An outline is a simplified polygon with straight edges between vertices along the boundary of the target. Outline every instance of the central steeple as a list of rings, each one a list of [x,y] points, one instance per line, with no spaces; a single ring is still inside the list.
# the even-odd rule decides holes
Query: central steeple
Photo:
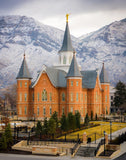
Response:
[[[61,49],[59,52],[63,52],[66,51],[64,52],[68,51],[72,51],[73,53],[74,50],[72,46],[71,38],[69,28],[68,22],[68,18],[69,14],[66,14],[66,25],[64,37]]]
[[[63,42],[61,48],[58,53],[59,53],[59,63],[53,66],[55,68],[63,70],[67,72],[68,72],[73,56],[73,51],[75,54],[75,51],[72,45],[72,43],[69,29],[68,20],[69,14],[66,14],[66,26],[64,35],[63,40]]]

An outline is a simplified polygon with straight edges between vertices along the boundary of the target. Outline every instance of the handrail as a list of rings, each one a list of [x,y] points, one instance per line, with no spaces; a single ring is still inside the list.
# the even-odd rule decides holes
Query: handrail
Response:
[[[100,143],[99,141],[97,148],[96,146],[95,155],[95,157],[97,153],[100,147],[100,146],[104,144],[104,140],[102,139],[101,138]]]
[[[78,146],[81,142],[80,143],[80,139],[79,139],[76,144],[75,144],[73,148],[71,148],[71,155],[73,155],[76,150]]]

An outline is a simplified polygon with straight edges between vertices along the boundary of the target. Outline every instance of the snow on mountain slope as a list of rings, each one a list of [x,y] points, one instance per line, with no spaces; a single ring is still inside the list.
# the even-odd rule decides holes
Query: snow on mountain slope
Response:
[[[85,38],[81,38],[78,44],[77,48],[77,52],[81,54],[79,54],[80,61],[82,68],[89,69],[89,65],[90,67],[91,68],[100,68],[102,63],[104,62],[105,64],[105,68],[109,71],[109,75],[111,82],[115,84],[117,81],[121,80],[125,82],[126,82],[126,19],[123,19],[123,20],[112,23],[111,24],[106,26],[95,32],[94,32]]]
[[[51,65],[58,60],[58,52],[62,44],[64,32],[56,28],[42,24],[36,21],[32,18],[27,17],[23,16],[0,16],[0,88],[4,87],[10,84],[14,83],[23,58],[24,50],[26,55],[27,62],[32,75],[35,77],[38,70],[40,70],[43,64]],[[116,83],[119,79],[126,82],[126,69],[125,71],[126,65],[126,19],[116,22],[104,27],[97,31],[89,34],[85,36],[82,36],[78,39],[72,36],[73,45],[77,52],[77,56],[79,64],[81,65],[83,70],[84,69],[101,68],[103,60],[105,62],[105,66],[109,71],[111,83]]]

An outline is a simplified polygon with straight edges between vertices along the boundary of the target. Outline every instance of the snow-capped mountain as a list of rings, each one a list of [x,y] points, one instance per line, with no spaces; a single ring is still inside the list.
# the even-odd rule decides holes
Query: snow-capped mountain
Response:
[[[64,32],[56,28],[42,24],[36,21],[32,18],[27,17],[23,16],[0,16],[0,88],[6,87],[6,86],[15,82],[15,79],[22,62],[24,52],[25,52],[28,65],[32,75],[35,77],[39,69],[40,71],[43,64],[50,65],[54,64],[58,59],[58,52],[61,46],[63,38]],[[97,31],[89,34],[86,36],[81,36],[80,38],[76,38],[72,36],[73,47],[76,48],[78,61],[82,68],[83,69],[92,69],[97,68],[101,69],[102,64],[103,60],[105,62],[105,66],[109,72],[110,79],[111,83],[116,83],[119,79],[126,82],[126,69],[125,71],[126,65],[126,19],[116,22],[104,27]]]

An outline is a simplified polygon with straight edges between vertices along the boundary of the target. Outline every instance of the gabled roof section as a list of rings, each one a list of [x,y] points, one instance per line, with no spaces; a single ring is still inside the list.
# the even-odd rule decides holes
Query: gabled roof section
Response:
[[[62,70],[60,70],[53,68],[45,66],[44,67],[44,72],[46,72],[51,82],[54,87],[66,87],[66,77],[65,79],[66,75],[66,72]],[[39,74],[36,80],[32,85],[31,87],[34,87],[37,83],[39,79],[43,72],[43,68],[42,70]]]
[[[24,58],[21,66],[17,76],[16,79],[26,79],[24,78],[28,79],[32,79],[32,78],[29,71],[26,61],[25,57],[25,53],[24,55]]]
[[[59,52],[66,51],[72,51],[73,53],[74,49],[72,46],[71,38],[69,29],[68,20],[66,23],[66,27],[63,41],[61,49]]]
[[[102,69],[100,75],[100,82],[103,83],[109,83],[109,80],[107,71],[105,70],[104,63],[103,64]]]
[[[82,88],[91,89],[95,88],[97,76],[97,71],[95,70],[90,70],[88,71],[81,71],[82,77]]]
[[[82,77],[81,73],[80,73],[78,65],[76,59],[75,53],[74,53],[72,61],[68,72],[67,77]]]

